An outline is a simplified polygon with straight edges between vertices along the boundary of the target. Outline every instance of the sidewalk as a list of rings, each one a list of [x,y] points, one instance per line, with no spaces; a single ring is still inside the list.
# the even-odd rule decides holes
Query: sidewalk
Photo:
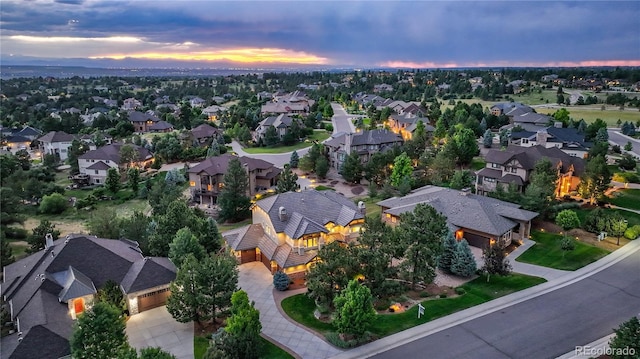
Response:
[[[429,322],[406,330],[401,332],[337,355],[331,358],[340,359],[369,357],[374,355],[402,345],[483,316],[567,286],[593,275],[631,255],[638,253],[640,249],[640,239],[631,242],[613,253],[601,259],[582,268],[547,282],[482,304]]]
[[[262,324],[262,333],[296,354],[299,358],[310,359],[323,359],[339,354],[340,350],[332,346],[305,328],[290,321],[281,314],[275,302],[271,274],[261,262],[252,262],[239,266],[239,287],[247,292],[250,300],[255,301],[255,306],[260,312],[260,320]]]
[[[540,277],[550,281],[563,277],[565,275],[572,273],[571,271],[560,270],[516,261],[519,256],[536,243],[529,239],[525,239],[521,245],[507,256],[507,258],[511,263],[513,272],[528,275]]]

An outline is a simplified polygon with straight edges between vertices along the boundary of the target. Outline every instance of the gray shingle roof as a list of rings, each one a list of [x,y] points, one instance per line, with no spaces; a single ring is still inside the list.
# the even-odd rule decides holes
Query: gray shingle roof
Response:
[[[68,340],[46,328],[45,326],[39,325],[31,328],[23,335],[23,339],[9,357],[11,359],[31,359],[35,358],[50,359],[57,359],[71,354],[70,347]]]
[[[109,166],[105,163],[101,161],[99,161],[95,163],[88,167],[87,168],[87,169],[92,170],[107,170],[111,168],[110,166]]]
[[[510,145],[504,150],[490,150],[485,157],[487,163],[497,163],[503,165],[513,159],[518,160],[525,170],[532,170],[537,162],[544,158],[548,158],[555,167],[562,162],[562,173],[567,172],[572,165],[577,175],[584,173],[585,164],[583,159],[571,156],[556,147],[546,148],[540,145],[529,147],[525,147]]]
[[[269,216],[274,228],[277,233],[285,233],[292,238],[298,238],[304,234],[326,232],[325,225],[331,222],[343,226],[348,225],[352,220],[364,218],[354,203],[342,196],[331,191],[306,190],[299,192],[292,192],[282,193],[256,202],[256,206],[264,210]],[[287,213],[287,219],[283,221],[279,217],[279,207],[284,207]]]
[[[174,264],[168,258],[158,257],[147,257],[139,259],[133,263],[129,270],[121,282],[124,292],[128,294],[155,287],[167,284],[175,279],[177,270]]]
[[[60,142],[71,142],[74,140],[74,136],[67,133],[63,131],[52,131],[37,139],[41,142],[53,143]]]
[[[493,198],[471,194],[465,194],[461,191],[435,186],[426,186],[416,190],[404,197],[395,197],[379,202],[378,205],[388,209],[383,212],[398,215],[407,212],[411,212],[417,204],[422,203],[429,204],[446,217],[450,227],[466,228],[496,236],[501,235],[519,224],[513,220],[529,220],[535,218],[538,213],[520,209],[519,205],[498,200]]]
[[[120,143],[115,143],[103,146],[95,150],[89,151],[83,154],[78,157],[80,159],[88,159],[105,161],[109,160],[115,162],[117,165],[120,161],[120,150],[126,144]],[[147,149],[143,147],[132,144],[127,144],[128,146],[132,146],[138,153],[138,159],[141,161],[149,159],[153,157],[152,153]]]
[[[152,115],[138,111],[130,111],[128,114],[129,121],[132,122],[145,122],[149,120],[153,122],[157,122],[161,120],[160,119],[153,115]]]
[[[227,153],[226,153],[219,156],[211,157],[190,168],[187,172],[199,174],[199,173],[203,172],[209,175],[215,175],[224,174],[227,172],[229,161],[233,158],[238,158],[243,165],[247,164],[250,171],[257,169],[268,169],[275,166],[271,163],[263,160],[244,156],[242,157],[237,157]]]
[[[173,125],[168,122],[160,120],[156,122],[148,128],[151,130],[162,130],[173,129]]]
[[[61,302],[66,302],[71,299],[97,293],[97,291],[92,280],[70,265],[69,269],[64,273],[65,281],[59,284],[64,286],[60,292],[58,297]]]

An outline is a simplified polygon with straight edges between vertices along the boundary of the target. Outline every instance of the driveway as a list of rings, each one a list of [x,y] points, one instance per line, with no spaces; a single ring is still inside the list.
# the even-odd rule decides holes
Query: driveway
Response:
[[[165,306],[161,306],[130,317],[126,324],[126,332],[128,336],[130,345],[139,350],[148,347],[158,347],[176,356],[177,359],[194,359],[193,335],[193,323],[180,323],[174,320],[167,310]]]
[[[255,306],[260,312],[260,320],[262,324],[262,333],[288,348],[302,358],[307,359],[320,359],[329,358],[342,352],[337,349],[324,341],[314,334],[303,327],[293,323],[283,316],[278,309],[274,300],[273,293],[272,275],[261,262],[251,262],[239,266],[239,287],[247,292],[250,299],[255,302]]]

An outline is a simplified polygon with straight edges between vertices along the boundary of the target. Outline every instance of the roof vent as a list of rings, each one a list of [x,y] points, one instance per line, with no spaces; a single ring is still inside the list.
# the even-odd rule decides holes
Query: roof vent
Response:
[[[278,213],[279,219],[282,221],[286,221],[287,219],[287,213],[285,207],[281,206],[280,208],[279,206]]]
[[[366,215],[366,206],[364,202],[363,201],[359,201],[357,205],[358,209],[361,214]]]

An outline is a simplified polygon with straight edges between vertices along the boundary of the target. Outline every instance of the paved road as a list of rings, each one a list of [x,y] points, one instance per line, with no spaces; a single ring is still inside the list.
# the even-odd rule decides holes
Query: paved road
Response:
[[[610,267],[579,281],[562,288],[436,333],[374,356],[376,358],[415,358],[420,357],[441,358],[554,358],[574,350],[575,345],[583,345],[610,334],[620,323],[640,313],[640,252],[636,252]]]
[[[331,104],[334,114],[332,117],[333,130],[333,134],[336,134],[340,132],[351,133],[355,133],[355,128],[352,122],[352,119],[358,117],[365,117],[361,115],[354,115],[348,114],[344,108],[338,103],[332,102]]]
[[[621,149],[626,145],[628,141],[632,141],[633,147],[631,151],[636,157],[640,157],[640,141],[636,139],[626,136],[620,133],[618,129],[608,129],[609,141],[611,144],[615,144],[619,145]]]

